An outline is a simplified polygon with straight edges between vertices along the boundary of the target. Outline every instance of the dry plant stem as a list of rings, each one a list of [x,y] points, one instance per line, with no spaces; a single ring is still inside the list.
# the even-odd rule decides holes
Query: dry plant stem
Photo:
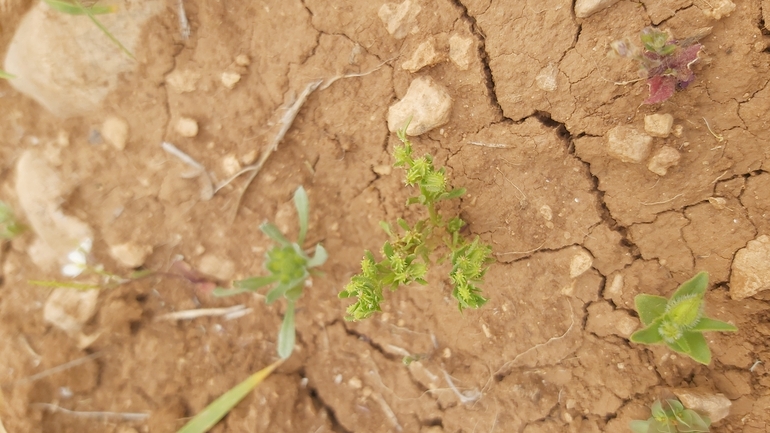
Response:
[[[481,392],[477,390],[467,391],[464,393],[457,388],[453,382],[451,377],[446,371],[442,370],[444,374],[446,380],[450,388],[456,395],[461,403],[465,404],[472,403],[478,400],[482,396]]]
[[[669,199],[662,201],[649,203],[647,202],[639,202],[643,205],[649,206],[654,205],[664,204],[672,201],[683,195],[684,194],[680,193]]]
[[[191,30],[184,5],[184,0],[178,0],[178,12],[179,18],[180,32],[182,40],[187,40],[191,34]]]
[[[512,251],[499,253],[495,253],[496,256],[500,256],[514,254],[528,254],[537,251],[543,247],[546,241],[543,241],[539,246],[533,249],[526,251]]]
[[[203,190],[201,193],[201,197],[205,200],[210,200],[214,193],[215,193],[211,176],[204,166],[169,142],[162,142],[162,146],[163,150],[179,159],[184,163],[196,170],[188,177],[197,177],[202,176],[204,183]]]
[[[513,146],[501,143],[487,143],[476,141],[468,141],[468,143],[474,145],[482,147],[495,148],[512,148]]]
[[[225,316],[245,310],[251,310],[244,307],[246,306],[241,304],[232,307],[222,308],[216,308],[198,309],[186,310],[163,314],[155,318],[155,321],[162,321],[189,320],[202,317],[221,316]]]
[[[44,403],[33,403],[29,406],[38,407],[48,410],[53,413],[59,412],[77,417],[95,419],[119,421],[141,421],[149,418],[150,414],[148,413],[115,412],[105,411],[75,411],[64,408],[54,404]]]
[[[12,383],[12,385],[16,385],[34,382],[57,373],[70,369],[102,356],[102,352],[97,352],[92,354],[60,365],[46,370],[28,377],[19,380]]]
[[[403,431],[403,427],[399,423],[398,419],[393,411],[382,396],[380,393],[374,393],[373,397],[380,405],[384,413],[395,429],[395,430],[399,432]]]

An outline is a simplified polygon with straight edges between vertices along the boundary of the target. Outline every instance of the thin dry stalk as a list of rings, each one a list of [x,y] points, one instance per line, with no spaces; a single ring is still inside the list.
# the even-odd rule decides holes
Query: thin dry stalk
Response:
[[[240,304],[232,307],[222,308],[211,308],[199,309],[185,310],[164,314],[156,317],[154,321],[165,321],[190,320],[202,317],[223,316],[227,316],[232,314],[244,312],[246,310],[250,310],[245,307],[245,305]]]
[[[44,403],[33,403],[29,406],[42,408],[54,413],[62,413],[82,418],[106,420],[119,421],[139,421],[146,420],[151,415],[147,413],[115,412],[105,411],[75,411],[64,408],[54,404]]]
[[[81,358],[79,358],[74,360],[46,370],[28,377],[13,382],[13,385],[17,385],[21,384],[34,382],[55,374],[75,367],[102,356],[102,352],[97,352]]]

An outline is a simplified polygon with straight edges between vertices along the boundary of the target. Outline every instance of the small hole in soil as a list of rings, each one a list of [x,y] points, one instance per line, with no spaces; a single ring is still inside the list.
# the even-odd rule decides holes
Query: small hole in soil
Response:
[[[442,419],[440,418],[433,418],[431,419],[423,420],[422,422],[422,426],[427,427],[433,427],[435,426],[444,428],[443,427]]]
[[[135,298],[139,303],[145,303],[148,297],[146,294],[137,294]]]
[[[138,332],[141,328],[141,321],[131,321],[129,325],[131,334],[134,335],[138,333]]]

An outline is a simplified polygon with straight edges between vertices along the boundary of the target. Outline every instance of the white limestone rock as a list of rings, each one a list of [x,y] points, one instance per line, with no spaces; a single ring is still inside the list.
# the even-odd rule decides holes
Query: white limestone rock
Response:
[[[419,77],[412,81],[403,99],[390,107],[388,114],[388,127],[391,132],[395,132],[404,127],[411,117],[409,125],[406,131],[407,135],[414,136],[420,135],[448,122],[452,106],[452,99],[447,90],[431,78],[426,76]]]
[[[198,125],[197,121],[191,118],[182,117],[177,120],[175,127],[175,129],[181,136],[190,138],[195,137],[198,133]]]
[[[609,155],[623,162],[640,163],[644,161],[649,155],[653,139],[648,135],[638,131],[633,127],[624,125],[620,125],[611,129],[608,134],[608,145],[607,149]]]
[[[111,257],[124,267],[133,269],[142,266],[145,262],[146,258],[151,254],[153,250],[152,246],[146,245],[141,245],[134,242],[128,242],[108,247]]]
[[[673,127],[674,117],[670,114],[653,114],[649,115],[646,115],[644,120],[645,128],[645,132],[652,137],[656,137],[667,138],[671,133]]]
[[[387,32],[397,39],[402,39],[411,33],[416,33],[418,29],[417,24],[417,16],[422,8],[416,1],[410,0],[406,0],[401,3],[384,3],[378,11],[378,15],[386,27]]]
[[[730,295],[733,300],[741,300],[754,295],[765,290],[770,289],[770,236],[766,235],[762,235],[753,240],[748,242],[747,246],[737,252],[733,261],[730,282]]]
[[[586,18],[616,3],[619,0],[577,0],[574,9],[576,17],[581,18]]]
[[[401,65],[402,69],[406,70],[413,73],[418,71],[423,68],[434,65],[440,62],[443,58],[442,54],[436,50],[435,43],[431,38],[421,43],[412,54],[410,58]]]
[[[651,157],[647,167],[650,171],[660,176],[666,176],[668,169],[678,164],[681,158],[680,152],[671,147],[665,146],[660,149]]]
[[[116,116],[109,116],[104,120],[101,130],[102,137],[110,144],[118,150],[124,150],[129,137],[129,126],[126,120]]]
[[[449,59],[461,70],[466,70],[470,67],[472,53],[471,48],[474,43],[474,39],[470,37],[465,37],[455,34],[450,36],[448,41],[449,45]]]
[[[673,392],[686,408],[694,410],[699,413],[707,416],[713,424],[725,418],[729,415],[730,409],[732,403],[727,397],[720,393],[715,394],[704,390],[694,389],[674,389]]]

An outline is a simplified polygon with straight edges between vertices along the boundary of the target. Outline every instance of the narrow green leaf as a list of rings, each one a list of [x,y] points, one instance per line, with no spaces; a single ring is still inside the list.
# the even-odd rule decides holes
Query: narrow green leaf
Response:
[[[269,222],[265,222],[258,228],[264,233],[273,240],[278,243],[282,246],[287,246],[291,244],[276,226]]]
[[[630,337],[630,341],[635,343],[648,344],[656,344],[661,343],[663,339],[658,330],[660,326],[661,320],[658,320],[650,325],[640,330],[633,333]]]
[[[98,289],[101,287],[98,285],[90,284],[86,284],[71,282],[51,281],[29,280],[28,281],[29,284],[45,287],[55,287],[70,288],[80,290],[91,290]]]
[[[281,297],[285,295],[285,294],[292,286],[286,283],[282,283],[277,286],[268,292],[266,296],[266,304],[270,304],[274,302]]]
[[[308,228],[309,208],[309,202],[307,194],[304,188],[301,185],[295,192],[294,197],[294,201],[298,216],[299,222],[299,234],[297,243],[301,246],[304,242]]]
[[[379,224],[383,231],[390,236],[393,236],[392,230],[390,224],[384,221],[380,221]]]
[[[109,39],[115,44],[127,55],[132,59],[136,60],[133,54],[115,37],[111,34],[101,22],[97,20],[93,12],[88,8],[84,8],[79,0],[74,0],[76,4],[83,8],[85,12],[88,17]]]
[[[456,188],[444,194],[439,198],[441,199],[452,199],[460,197],[466,193],[466,189],[464,188]]]
[[[663,297],[654,295],[640,294],[635,297],[634,300],[637,311],[643,324],[647,326],[664,314],[666,309],[667,299]]]
[[[686,353],[694,360],[702,364],[707,365],[711,362],[711,353],[707,343],[703,335],[699,332],[685,331],[684,335],[678,342],[685,342],[687,351]]]
[[[411,229],[405,219],[400,218],[397,220],[397,224],[405,231],[409,231]]]
[[[682,284],[671,297],[672,300],[691,295],[703,295],[705,292],[708,285],[708,273],[704,271],[699,273],[691,279]]]
[[[321,244],[316,244],[314,256],[307,262],[306,267],[308,268],[312,268],[320,266],[324,264],[328,257],[327,251],[323,248]]]
[[[83,6],[82,4],[61,0],[42,0],[51,8],[59,12],[71,15],[86,15],[89,11],[94,14],[107,14],[117,12],[117,6],[109,6],[95,5],[88,7]]]
[[[212,292],[212,295],[216,297],[226,297],[254,291],[253,289],[243,288],[238,288],[228,289],[220,287],[216,287]]]
[[[295,307],[294,302],[287,302],[287,308],[279,334],[277,343],[279,356],[283,359],[287,359],[293,351],[295,342],[295,332],[294,313]]]
[[[713,331],[736,331],[739,329],[731,324],[719,320],[713,319],[707,317],[703,317],[691,330],[700,332]]]
[[[0,78],[5,79],[11,79],[16,78],[16,76],[5,71],[1,70],[0,71]]]
[[[206,432],[212,428],[250,392],[256,387],[276,369],[284,360],[281,359],[272,364],[255,373],[228,391],[211,403],[180,429],[176,433],[202,433]]]
[[[649,429],[650,421],[634,420],[629,423],[629,426],[633,433],[649,433]]]
[[[279,277],[276,275],[268,275],[270,276],[252,277],[242,280],[235,281],[233,284],[235,288],[239,289],[243,289],[249,291],[253,291],[277,281]]]

